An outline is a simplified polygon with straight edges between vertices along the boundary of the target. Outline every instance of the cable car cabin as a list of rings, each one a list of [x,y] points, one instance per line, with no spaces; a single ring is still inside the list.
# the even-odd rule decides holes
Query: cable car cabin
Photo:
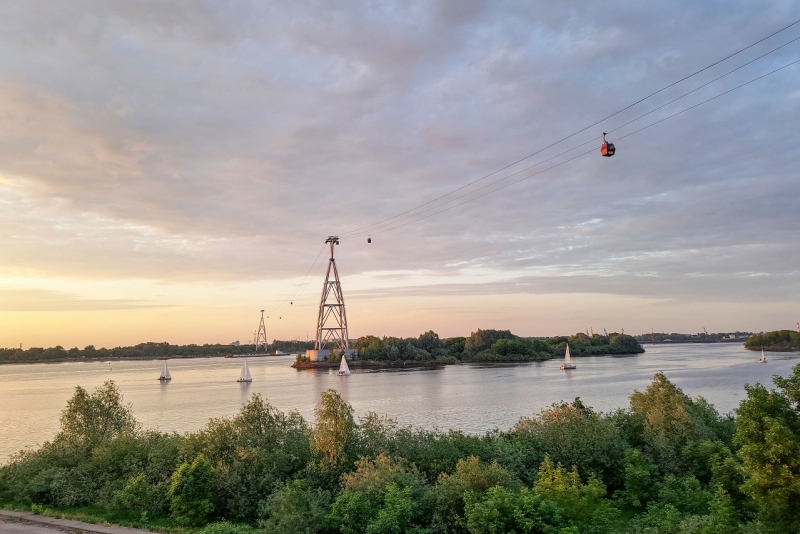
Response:
[[[615,153],[615,147],[613,143],[607,142],[605,136],[607,135],[606,132],[603,132],[603,143],[601,147],[601,155],[605,157],[612,157]]]
[[[369,245],[372,241],[371,240],[371,237],[368,237],[367,242]]]

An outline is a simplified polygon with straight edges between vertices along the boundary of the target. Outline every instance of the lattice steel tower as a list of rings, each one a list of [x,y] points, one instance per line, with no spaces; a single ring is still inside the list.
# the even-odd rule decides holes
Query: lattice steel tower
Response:
[[[338,273],[334,257],[334,246],[339,244],[338,236],[329,236],[325,242],[330,245],[330,256],[324,284],[321,297],[317,325],[315,345],[315,350],[324,350],[329,347],[343,351],[349,349],[348,329],[347,324],[345,306]]]
[[[265,353],[267,351],[267,339],[265,326],[264,319],[264,310],[261,310],[261,318],[258,330],[255,341],[255,351],[258,352],[259,348],[263,347]]]

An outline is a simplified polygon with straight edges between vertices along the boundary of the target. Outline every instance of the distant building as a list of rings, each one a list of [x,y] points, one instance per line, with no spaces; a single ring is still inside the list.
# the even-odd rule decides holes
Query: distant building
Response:
[[[238,341],[231,342],[230,345],[235,347],[239,347],[240,345],[240,341],[236,340]]]

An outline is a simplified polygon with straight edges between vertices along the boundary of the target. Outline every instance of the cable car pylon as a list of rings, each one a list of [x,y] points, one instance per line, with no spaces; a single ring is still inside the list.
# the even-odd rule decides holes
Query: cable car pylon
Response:
[[[330,256],[321,295],[317,324],[317,330],[314,349],[308,349],[305,354],[309,361],[321,361],[328,360],[334,352],[336,356],[346,355],[349,359],[355,358],[357,350],[349,348],[348,328],[344,300],[337,267],[334,256],[334,246],[339,244],[339,236],[328,236],[325,243],[330,245]]]
[[[267,338],[264,320],[264,311],[262,308],[261,313],[261,317],[255,341],[255,353],[261,348],[263,348],[264,352],[267,352]]]

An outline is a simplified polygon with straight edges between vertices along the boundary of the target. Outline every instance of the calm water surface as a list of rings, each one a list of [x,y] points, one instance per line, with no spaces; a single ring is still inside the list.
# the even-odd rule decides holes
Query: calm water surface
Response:
[[[353,370],[351,377],[338,377],[334,371],[298,371],[291,368],[292,357],[264,357],[247,360],[254,380],[249,384],[236,383],[242,359],[205,358],[168,361],[173,380],[165,385],[158,382],[161,361],[69,363],[0,366],[0,463],[4,463],[14,451],[50,440],[58,430],[60,412],[78,384],[91,390],[112,378],[133,408],[135,416],[145,427],[182,432],[199,429],[210,417],[233,416],[252,393],[260,393],[283,412],[295,409],[311,421],[314,407],[323,391],[333,387],[353,406],[358,416],[370,411],[396,418],[399,422],[427,428],[456,429],[472,432],[511,428],[520,417],[535,414],[552,403],[577,397],[601,412],[628,405],[628,395],[647,386],[655,372],[662,371],[690,396],[703,395],[722,412],[732,411],[744,396],[744,383],[772,384],[771,375],[787,376],[800,360],[798,353],[768,354],[769,364],[757,364],[758,355],[737,344],[646,346],[646,354],[634,356],[576,358],[577,371],[560,371],[560,361],[506,365],[456,365],[435,369],[392,371]]]

